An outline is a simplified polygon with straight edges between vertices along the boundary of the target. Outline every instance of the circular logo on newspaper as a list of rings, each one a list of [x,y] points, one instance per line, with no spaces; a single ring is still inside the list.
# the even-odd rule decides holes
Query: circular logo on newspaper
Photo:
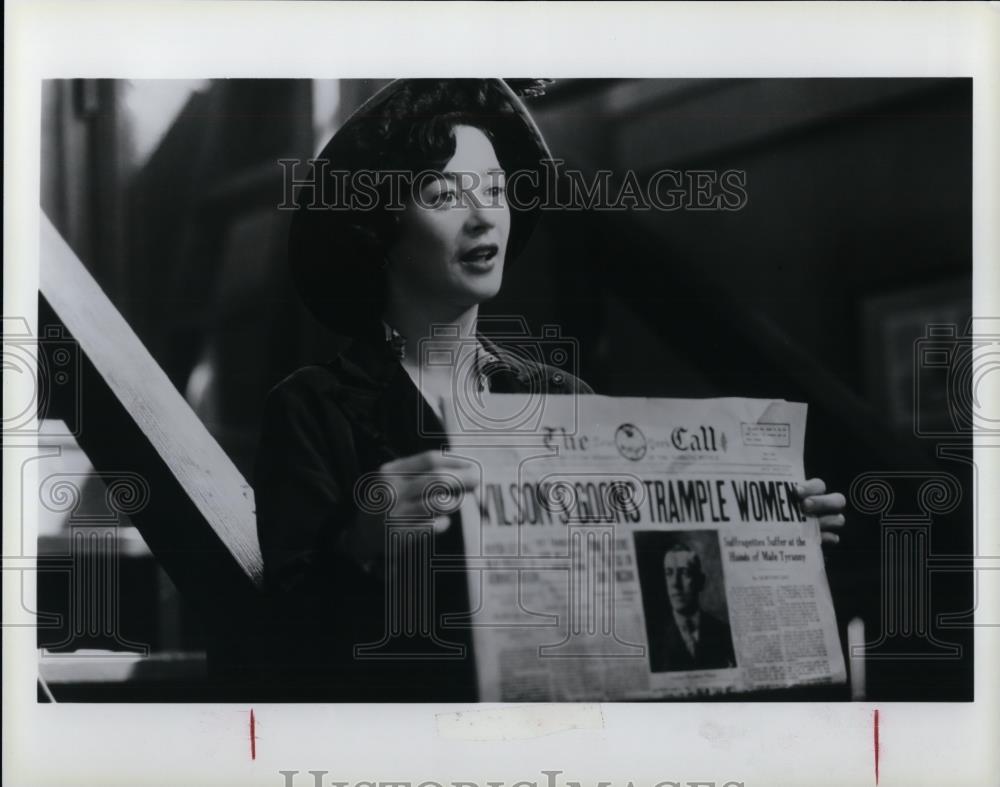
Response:
[[[615,443],[620,453],[623,457],[632,461],[639,461],[645,456],[647,449],[647,443],[645,437],[638,427],[630,423],[624,423],[617,428],[615,435]]]

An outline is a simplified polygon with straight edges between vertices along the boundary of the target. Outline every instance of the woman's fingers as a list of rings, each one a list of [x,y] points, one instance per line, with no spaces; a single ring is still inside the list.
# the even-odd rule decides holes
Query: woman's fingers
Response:
[[[412,518],[423,520],[428,520],[440,516],[445,516],[449,513],[457,510],[463,498],[457,492],[454,497],[448,498],[442,495],[437,495],[432,499],[412,499],[398,503],[389,516],[387,521],[391,522]]]
[[[415,506],[418,510],[430,500],[447,509],[449,495],[459,496],[477,489],[481,480],[480,469],[475,463],[457,456],[442,453],[438,448],[391,461],[381,466],[379,470],[382,479],[390,484],[395,490],[398,514],[402,508],[403,515],[413,515]]]
[[[838,513],[844,510],[846,506],[846,499],[842,493],[834,493],[826,494],[826,484],[821,478],[813,478],[796,485],[796,490],[801,502],[802,509],[805,513],[818,516],[834,513]]]
[[[826,491],[826,485],[822,478],[813,478],[796,485],[796,490],[801,500],[813,495],[823,495]]]
[[[802,509],[805,513],[816,516],[821,516],[827,514],[834,514],[842,512],[846,506],[846,499],[842,493],[831,493],[829,494],[819,494],[807,497],[801,504]]]
[[[479,486],[481,481],[478,471],[471,472],[461,470],[447,473],[421,473],[398,478],[394,484],[398,499],[402,501],[409,501],[440,497],[447,493],[460,494],[476,490]]]
[[[479,488],[481,480],[480,468],[473,462],[432,450],[388,462],[380,467],[377,476],[378,481],[392,486],[394,504],[389,512],[360,513],[354,525],[342,534],[341,543],[343,549],[354,557],[363,565],[370,565],[378,576],[382,575],[387,526],[400,526],[431,525],[435,533],[443,533],[449,528],[451,520],[450,513],[457,509],[464,495]]]
[[[446,514],[457,509],[466,494],[476,491],[480,487],[481,479],[478,469],[462,468],[447,472],[439,472],[409,473],[392,479],[396,493],[396,504],[392,512],[392,517],[403,517],[432,518],[444,516],[447,521]],[[391,474],[386,478],[392,478]]]
[[[846,521],[843,514],[829,514],[819,518],[820,530],[839,529],[844,527]]]
[[[846,497],[840,493],[826,493],[826,484],[821,478],[813,478],[797,485],[796,489],[801,502],[801,507],[804,513],[818,517],[821,534],[821,544],[825,546],[838,544],[840,539],[838,532],[844,527],[846,519],[843,513],[846,507]]]

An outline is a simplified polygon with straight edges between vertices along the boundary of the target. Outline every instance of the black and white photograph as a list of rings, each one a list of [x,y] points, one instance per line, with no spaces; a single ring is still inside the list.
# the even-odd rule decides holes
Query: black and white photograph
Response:
[[[985,142],[1000,123],[981,64],[988,50],[970,22],[976,10],[929,4],[918,26],[928,61],[880,47],[864,36],[855,62],[821,38],[804,18],[799,41],[754,18],[754,46],[698,53],[694,42],[738,27],[701,4],[522,4],[433,4],[419,23],[406,3],[208,3],[187,22],[195,3],[81,16],[73,46],[69,17],[17,3],[13,126],[6,148],[4,362],[4,680],[31,721],[18,774],[45,761],[46,740],[94,720],[142,738],[205,731],[191,757],[209,763],[204,783],[328,785],[402,778],[498,782],[484,751],[533,752],[517,780],[562,787],[549,771],[595,778],[554,754],[572,745],[590,753],[653,728],[685,728],[683,772],[659,774],[684,784],[725,748],[721,784],[785,783],[740,770],[763,731],[810,726],[817,767],[796,783],[827,783],[835,766],[846,784],[920,783],[901,751],[924,735],[918,703],[972,723],[992,695],[997,622],[992,473],[999,403],[994,231],[983,206],[996,196],[996,156]],[[755,583],[787,583],[784,610],[823,617],[823,625],[768,668],[802,678],[763,679],[740,656],[740,630],[754,620]],[[601,516],[561,516],[560,485],[496,477],[497,450],[562,459],[600,495]],[[646,427],[625,412],[628,440],[611,430],[604,463],[601,425],[578,422],[592,398],[700,401],[703,420]],[[472,41],[458,41],[452,70],[430,43],[463,18],[505,57],[466,63]],[[700,32],[657,61],[656,31],[686,25]],[[80,740],[68,747],[104,763],[65,784],[102,782],[110,756]],[[905,2],[869,24],[895,44]],[[585,67],[559,66],[541,44],[556,41]],[[712,411],[757,413],[723,434]],[[366,766],[340,771],[322,736]],[[699,689],[667,697],[647,693],[666,678]],[[775,459],[794,439],[805,473]],[[804,666],[812,649],[830,669],[819,680]],[[622,759],[606,776],[639,784]],[[803,411],[804,435],[775,412]],[[652,513],[673,528],[631,530]],[[745,579],[738,601],[726,599],[733,573]],[[559,402],[559,428],[545,419],[545,400]],[[541,414],[535,422],[509,409],[526,401]],[[719,672],[738,690],[705,690]],[[493,703],[495,696],[539,698],[537,704]],[[233,43],[216,47],[211,31],[231,31]],[[927,20],[953,12],[955,29]]]
[[[972,699],[972,630],[939,623],[946,612],[957,620],[975,605],[969,574],[940,574],[932,584],[891,575],[894,560],[927,574],[934,556],[971,550],[971,468],[961,457],[936,450],[971,425],[971,346],[971,81],[967,79],[396,79],[49,80],[42,84],[42,254],[38,323],[48,364],[40,438],[60,455],[43,461],[38,559],[73,568],[39,573],[39,598],[56,625],[39,627],[40,697],[63,701],[476,701],[470,632],[443,621],[470,611],[457,500],[488,483],[458,451],[444,452],[447,424],[485,392],[692,398],[734,396],[805,401],[809,407],[800,502],[822,525],[826,567],[845,649],[849,621],[859,619],[874,652],[931,655],[929,662],[873,660],[866,665],[866,697],[918,701]],[[356,650],[383,637],[399,570],[416,552],[389,553],[387,542],[406,524],[417,551],[449,556],[410,580],[410,598],[428,595],[431,639],[453,643],[434,659],[414,645],[412,658],[359,658]],[[887,583],[906,581],[922,601],[885,610]],[[80,603],[71,590],[83,571],[95,571],[92,603]],[[850,700],[846,686],[788,697]],[[898,513],[883,494],[916,515],[889,529]],[[396,502],[388,512],[369,503],[379,494]],[[109,658],[72,659],[81,650]]]
[[[717,530],[681,531],[639,531],[634,534],[641,592],[648,636],[650,669],[652,673],[698,670],[730,669],[737,665],[725,596],[725,589]]]

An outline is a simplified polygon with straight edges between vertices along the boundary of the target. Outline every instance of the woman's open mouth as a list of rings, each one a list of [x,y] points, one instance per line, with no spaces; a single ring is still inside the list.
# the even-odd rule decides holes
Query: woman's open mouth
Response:
[[[499,247],[495,244],[480,244],[467,250],[460,255],[459,260],[461,263],[472,266],[485,266],[492,262],[499,252]]]

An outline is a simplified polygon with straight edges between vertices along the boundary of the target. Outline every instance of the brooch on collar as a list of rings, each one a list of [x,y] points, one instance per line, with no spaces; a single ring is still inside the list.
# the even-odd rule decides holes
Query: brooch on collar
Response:
[[[401,361],[405,358],[407,338],[394,328],[385,324],[385,341],[394,357]]]

